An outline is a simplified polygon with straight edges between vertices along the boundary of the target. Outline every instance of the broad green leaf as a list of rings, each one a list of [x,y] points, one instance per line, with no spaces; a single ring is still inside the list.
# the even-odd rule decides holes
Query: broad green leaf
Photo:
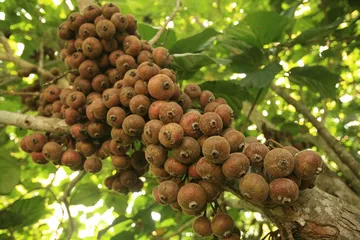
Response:
[[[169,51],[171,54],[178,53],[197,53],[202,51],[209,47],[212,43],[215,37],[220,34],[220,33],[215,30],[212,28],[207,28],[198,34],[196,34],[187,38],[184,38],[177,41],[174,45]]]
[[[249,100],[252,98],[251,93],[247,90],[249,89],[241,86],[239,81],[230,81],[218,80],[216,81],[208,81],[201,84],[200,85],[201,89],[203,90],[207,90],[212,91],[217,98],[220,97],[225,98],[228,103],[233,110],[235,114],[239,114],[241,110],[243,100]]]
[[[74,191],[75,192],[71,193],[71,197],[70,204],[72,205],[76,205],[81,204],[87,206],[92,206],[98,202],[101,196],[100,190],[98,188],[95,184],[91,183],[87,183],[80,185],[76,186]]]
[[[343,19],[341,18],[328,25],[315,28],[312,28],[304,31],[290,43],[295,44],[306,44],[316,39],[319,39],[324,40],[324,38],[336,30],[338,26],[342,23]]]
[[[22,227],[31,225],[35,223],[44,216],[47,212],[45,206],[45,198],[39,196],[35,196],[35,197],[27,199],[23,199],[16,201],[6,210],[2,211],[1,218],[0,216],[2,222],[4,219],[11,218],[7,220],[11,222],[8,227],[16,228],[20,228]]]
[[[262,11],[260,12],[256,12],[250,13],[246,16],[244,20],[248,25],[257,38],[258,42],[262,46],[268,43],[275,42],[280,40],[289,21],[286,17],[282,16],[276,12],[272,11]]]
[[[311,88],[313,91],[318,92],[324,97],[332,98],[333,99],[337,97],[335,85],[338,83],[340,77],[339,75],[329,71],[328,69],[322,66],[306,66],[304,67],[298,67],[292,68],[289,72],[289,77],[290,81],[299,85],[305,85]]]
[[[263,63],[265,59],[265,57],[263,53],[260,48],[254,47],[249,48],[251,49],[247,49],[243,51],[245,52],[239,55],[236,55],[231,58],[232,62],[231,61],[230,66],[233,72],[240,73],[244,73],[256,71]]]
[[[231,62],[231,60],[218,58],[212,58],[205,54],[197,53],[186,53],[182,54],[173,54],[174,60],[172,63],[173,66],[179,70],[187,73],[188,74],[194,73],[198,71],[201,67],[213,64],[225,65]]]
[[[105,203],[109,208],[114,207],[114,210],[117,214],[121,215],[126,213],[126,209],[128,205],[128,196],[117,193],[109,192],[105,195]]]
[[[135,238],[134,239],[135,233],[133,232],[128,231],[125,231],[121,232],[117,234],[112,237],[111,236],[111,240],[134,240]]]
[[[162,34],[155,45],[155,47],[158,46],[162,45],[166,39],[166,42],[164,46],[165,48],[169,49],[175,44],[176,40],[176,35],[173,29],[166,29]],[[143,39],[145,40],[149,40],[153,38],[156,34],[158,32],[159,28],[154,27],[150,25],[142,23],[141,23],[139,24],[138,25],[138,31]]]
[[[226,48],[228,44],[236,48],[241,49],[249,48],[250,46],[254,46],[260,48],[262,47],[257,39],[256,35],[255,34],[249,26],[244,21],[240,21],[236,26],[229,27],[225,32],[225,38],[223,44]]]
[[[277,73],[279,73],[282,69],[281,65],[276,62],[274,62],[257,71],[249,73],[247,75],[241,82],[241,86],[246,87],[262,88],[270,85]]]
[[[15,158],[11,156],[6,152],[0,152],[1,157],[0,164],[0,170],[1,168],[2,172],[0,175],[0,195],[5,195],[10,193],[19,182],[20,180],[20,174],[21,170],[16,158]]]
[[[21,214],[4,209],[0,211],[0,229],[7,229],[18,225],[21,224],[23,216]]]

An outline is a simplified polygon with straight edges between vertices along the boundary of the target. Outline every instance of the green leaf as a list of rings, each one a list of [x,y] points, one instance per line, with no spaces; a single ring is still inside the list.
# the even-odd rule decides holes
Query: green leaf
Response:
[[[230,64],[231,70],[236,73],[244,73],[256,71],[263,63],[265,59],[264,55],[260,48],[254,47],[249,48],[251,49],[247,49],[243,51],[245,52],[239,55],[236,55],[231,58],[232,62]]]
[[[251,93],[247,90],[249,89],[241,86],[239,81],[230,81],[218,80],[216,81],[208,81],[201,84],[200,85],[201,89],[203,90],[207,90],[212,91],[217,98],[220,97],[225,98],[228,103],[233,110],[235,114],[239,114],[241,110],[243,100],[248,100],[252,98]]]
[[[178,40],[174,45],[169,51],[171,54],[178,53],[197,53],[202,51],[209,47],[212,43],[216,36],[220,34],[219,32],[212,28],[206,28],[206,29],[201,32],[201,33],[185,38]]]
[[[169,49],[175,44],[176,40],[176,35],[175,31],[171,29],[168,29],[162,33],[161,37],[160,37],[155,45],[155,47],[161,45],[165,40],[166,38],[166,42],[164,46],[165,48]],[[155,36],[159,29],[153,26],[147,24],[141,23],[139,24],[138,25],[138,31],[140,34],[142,39],[146,40],[150,40],[151,39]]]
[[[336,30],[338,26],[342,23],[343,19],[344,18],[341,18],[328,25],[315,28],[308,29],[304,31],[297,37],[293,40],[292,39],[292,44],[305,44],[315,40],[316,39],[324,40],[324,38]]]
[[[232,61],[228,59],[214,58],[212,58],[205,54],[197,53],[186,53],[182,54],[173,54],[174,60],[172,63],[173,67],[177,68],[177,69],[186,73],[190,76],[199,70],[201,67],[213,64],[225,65],[230,63]]]
[[[280,40],[285,29],[289,21],[287,17],[282,16],[276,12],[272,11],[261,11],[257,12],[251,13],[246,16],[244,20],[248,25],[257,38],[258,42],[262,46],[268,43],[275,42]]]
[[[31,225],[35,223],[40,219],[46,214],[45,202],[45,198],[39,196],[35,196],[35,197],[27,199],[23,199],[16,201],[9,207],[7,209],[0,212],[0,229],[12,227],[10,228],[19,228]]]
[[[114,207],[114,210],[117,214],[122,215],[126,213],[126,209],[128,205],[128,196],[119,194],[118,193],[108,192],[106,195],[105,199],[105,203],[109,208]]]
[[[226,47],[229,45],[239,49],[245,49],[251,47],[249,46],[254,46],[260,48],[262,47],[259,43],[255,34],[249,26],[243,21],[236,25],[237,26],[232,26],[225,31],[225,39],[223,43],[224,47]]]
[[[270,85],[277,73],[279,73],[282,69],[281,65],[276,62],[273,62],[262,69],[254,72],[248,73],[246,77],[241,81],[241,86],[246,87],[262,88]]]
[[[1,168],[2,172],[0,175],[0,195],[5,195],[10,193],[19,182],[20,180],[20,174],[21,170],[16,158],[15,158],[11,156],[6,152],[0,152],[0,156],[2,156],[0,162],[0,170]]]
[[[135,238],[134,239],[135,233],[133,232],[127,231],[123,231],[121,232],[118,234],[117,234],[112,237],[111,236],[111,240],[120,240],[118,239],[134,240]]]
[[[5,229],[16,226],[20,224],[21,224],[23,215],[20,214],[15,212],[11,212],[11,211],[5,209],[5,210],[0,211],[0,229]]]
[[[101,196],[100,191],[96,185],[92,183],[86,183],[75,187],[74,192],[70,195],[72,196],[70,202],[71,205],[76,205],[81,204],[87,206],[92,206],[98,202]]]
[[[318,92],[324,97],[332,98],[333,99],[337,97],[336,91],[336,87],[335,87],[339,80],[339,75],[329,71],[328,69],[322,66],[307,66],[303,67],[298,67],[292,68],[289,72],[289,77],[290,81],[299,85],[306,85],[314,91]]]

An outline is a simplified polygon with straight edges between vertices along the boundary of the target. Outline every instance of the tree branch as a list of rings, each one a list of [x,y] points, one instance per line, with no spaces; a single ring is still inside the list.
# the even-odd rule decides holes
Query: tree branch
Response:
[[[0,33],[0,41],[4,47],[5,51],[9,54],[12,54],[13,52],[9,44],[8,45],[8,41],[7,39],[1,31]]]
[[[36,69],[38,74],[43,75],[45,74],[52,75],[50,72],[31,63],[27,61],[20,58],[16,57],[9,53],[0,53],[0,60],[13,62],[14,64],[20,68],[25,69]]]
[[[341,160],[351,169],[358,179],[360,179],[360,164],[356,160],[347,150],[344,146],[337,141],[335,137],[331,135],[324,125],[317,120],[310,112],[305,105],[291,97],[289,93],[284,88],[273,85],[271,87],[273,91],[277,93],[281,97],[288,103],[292,105],[296,108],[297,112],[303,114],[305,118],[307,118],[317,130],[318,132],[331,147]]]
[[[322,191],[315,187],[316,188],[301,191],[298,200],[291,205],[277,206],[263,205],[261,208],[265,214],[272,222],[276,222],[281,231],[291,235],[297,239],[345,239],[349,240],[356,239],[360,236],[360,209],[357,208],[337,198]],[[243,198],[237,186],[231,187],[231,192],[241,199]],[[234,208],[237,209],[237,205],[230,205]],[[239,208],[244,208],[241,204]],[[288,235],[286,239],[290,239]]]
[[[86,173],[87,172],[83,170],[81,171],[80,171],[78,175],[67,185],[62,196],[60,197],[60,201],[63,201],[67,199],[67,198],[70,194],[70,193],[75,186],[82,178]]]
[[[0,94],[3,94],[15,96],[38,96],[41,94],[38,92],[22,92],[8,91],[0,90]]]
[[[158,41],[162,34],[165,30],[169,22],[172,21],[176,14],[180,9],[181,5],[181,1],[180,0],[176,0],[176,6],[173,11],[170,15],[168,19],[165,22],[165,23],[159,30],[153,38],[148,41],[149,44],[152,45],[153,45]]]
[[[193,220],[194,219],[192,219],[188,221],[183,224],[184,225],[179,226],[175,232],[171,233],[170,234],[160,238],[162,240],[168,240],[177,235],[181,234],[183,231],[192,226]]]
[[[5,111],[0,110],[0,122],[7,125],[11,125],[19,127],[26,129],[56,133],[64,134],[65,133],[69,133],[71,127],[67,125],[64,120],[59,119],[55,118],[49,118],[38,116],[33,116],[24,114]]]

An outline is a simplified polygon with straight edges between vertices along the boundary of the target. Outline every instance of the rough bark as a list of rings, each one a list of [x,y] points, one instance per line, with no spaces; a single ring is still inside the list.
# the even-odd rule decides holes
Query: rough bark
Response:
[[[276,223],[286,239],[340,239],[349,240],[360,239],[360,210],[344,201],[325,192],[317,188],[301,191],[298,200],[291,205],[287,206],[275,206],[271,205],[257,206],[269,219]],[[237,185],[226,188],[231,192],[244,201],[246,201],[241,195],[238,189]],[[232,203],[231,207],[235,208],[238,206]],[[244,207],[240,204],[240,208]]]
[[[62,134],[69,133],[71,127],[67,125],[64,120],[59,119],[55,118],[48,118],[44,117],[27,115],[27,114],[16,113],[5,111],[0,111],[0,122],[7,125],[11,125],[23,128],[28,129],[39,131],[43,131]]]

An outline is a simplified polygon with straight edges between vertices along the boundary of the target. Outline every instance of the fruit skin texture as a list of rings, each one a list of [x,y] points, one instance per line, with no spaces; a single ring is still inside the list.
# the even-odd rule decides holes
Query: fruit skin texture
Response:
[[[163,202],[167,204],[171,204],[177,201],[177,195],[179,191],[179,187],[178,184],[170,180],[160,183],[158,190],[159,196],[162,201]]]
[[[180,177],[184,176],[187,172],[187,166],[180,162],[175,159],[176,158],[170,157],[172,158],[169,158],[165,161],[164,166],[165,170],[172,176],[176,177]]]
[[[211,224],[210,220],[205,216],[201,216],[197,218],[193,221],[192,227],[195,234],[201,237],[211,236],[212,235]]]
[[[249,158],[251,165],[252,166],[257,166],[261,167],[263,166],[263,162],[266,155],[269,151],[269,149],[264,145],[258,142],[251,142],[246,146],[244,150],[244,154]]]
[[[179,124],[180,124],[184,131],[184,135],[187,136],[194,137],[192,138],[198,139],[202,134],[200,130],[199,123],[201,117],[201,113],[198,113],[200,112],[193,110],[195,111],[190,111],[184,114],[180,120]]]
[[[148,85],[148,90],[150,95],[154,98],[158,100],[166,100],[170,99],[173,95],[175,91],[175,86],[171,78],[164,74],[157,74],[149,80]]]
[[[278,204],[282,205],[291,203],[297,200],[299,194],[299,190],[298,186],[293,180],[286,178],[278,178],[269,183],[269,194],[272,201]]]
[[[181,143],[176,147],[172,149],[173,154],[176,159],[181,162],[185,164],[189,164],[194,162],[199,159],[201,151],[200,145],[198,143],[194,138],[190,137],[184,137]]]
[[[232,179],[238,179],[240,178],[248,172],[250,166],[250,162],[248,158],[242,153],[232,153],[227,160],[223,163],[222,167],[222,171],[225,176],[226,177]]]
[[[58,162],[62,159],[61,158],[63,152],[61,147],[58,143],[54,142],[49,142],[45,144],[42,150],[42,152],[46,160],[51,161]]]
[[[149,163],[159,167],[163,165],[165,162],[167,158],[167,150],[163,147],[164,146],[151,144],[152,145],[147,146],[145,150],[145,157],[146,159]]]
[[[205,206],[206,202],[207,199],[205,190],[199,185],[194,183],[189,183],[181,187],[178,193],[177,198],[179,205],[184,209],[190,211],[196,211],[201,209]]]
[[[141,136],[143,129],[145,125],[145,120],[140,116],[135,114],[131,114],[125,118],[122,125],[123,125],[124,132],[130,136]]]
[[[36,132],[27,137],[27,138],[25,142],[27,148],[31,150],[32,151],[37,152],[41,152],[43,147],[47,142],[47,138],[44,134],[37,132]]]
[[[285,149],[280,148],[276,148],[267,153],[265,157],[264,162],[264,169],[269,176],[273,178],[276,178],[285,177],[289,175],[293,172],[294,168],[294,162],[292,154],[287,150]]]
[[[158,135],[160,143],[166,147],[171,148],[176,146],[181,143],[181,142],[183,139],[183,134],[184,136],[183,130],[179,124],[174,123],[170,123],[168,124],[167,124],[160,128],[159,135]]]
[[[231,235],[235,225],[233,220],[230,215],[229,215],[225,213],[217,213],[214,217],[211,223],[211,228],[213,233],[218,237],[226,237],[230,235]]]
[[[203,157],[197,162],[195,167],[196,171],[196,172],[202,179],[209,180],[213,181],[218,182],[222,180],[224,176],[219,165],[216,165],[210,161],[205,157]]]
[[[266,181],[261,175],[253,173],[247,173],[242,179],[241,177],[240,183],[239,185],[241,194],[246,197],[252,202],[257,203],[262,203],[268,198],[269,192],[269,185]]]
[[[221,117],[217,114],[213,112],[207,112],[202,115],[199,121],[199,125],[201,132],[205,135],[210,136],[215,135],[220,133],[223,127],[223,123]]]
[[[220,136],[214,136],[207,138],[204,142],[202,147],[202,151],[204,156],[211,161],[216,164],[222,163],[229,157],[230,153],[230,146],[228,142],[226,139]]]
[[[321,156],[317,153],[311,150],[305,150],[298,153],[294,156],[295,167],[294,168],[294,172],[296,176],[302,179],[309,179],[320,173],[322,170],[322,160]]]
[[[225,104],[222,104],[215,109],[215,113],[217,113],[221,118],[223,122],[224,127],[229,127],[231,124],[234,116],[233,111],[229,105]]]
[[[159,143],[159,139],[158,136],[160,129],[165,125],[159,120],[155,119],[147,122],[144,127],[144,135],[147,141],[148,141],[152,144],[157,144]]]
[[[229,142],[231,149],[231,153],[236,152],[242,152],[245,146],[245,136],[241,132],[234,129],[235,130],[230,130],[223,135],[224,138]]]
[[[201,180],[197,183],[205,190],[207,197],[207,202],[213,202],[217,200],[222,192],[222,190],[220,184],[218,183],[207,180]]]

